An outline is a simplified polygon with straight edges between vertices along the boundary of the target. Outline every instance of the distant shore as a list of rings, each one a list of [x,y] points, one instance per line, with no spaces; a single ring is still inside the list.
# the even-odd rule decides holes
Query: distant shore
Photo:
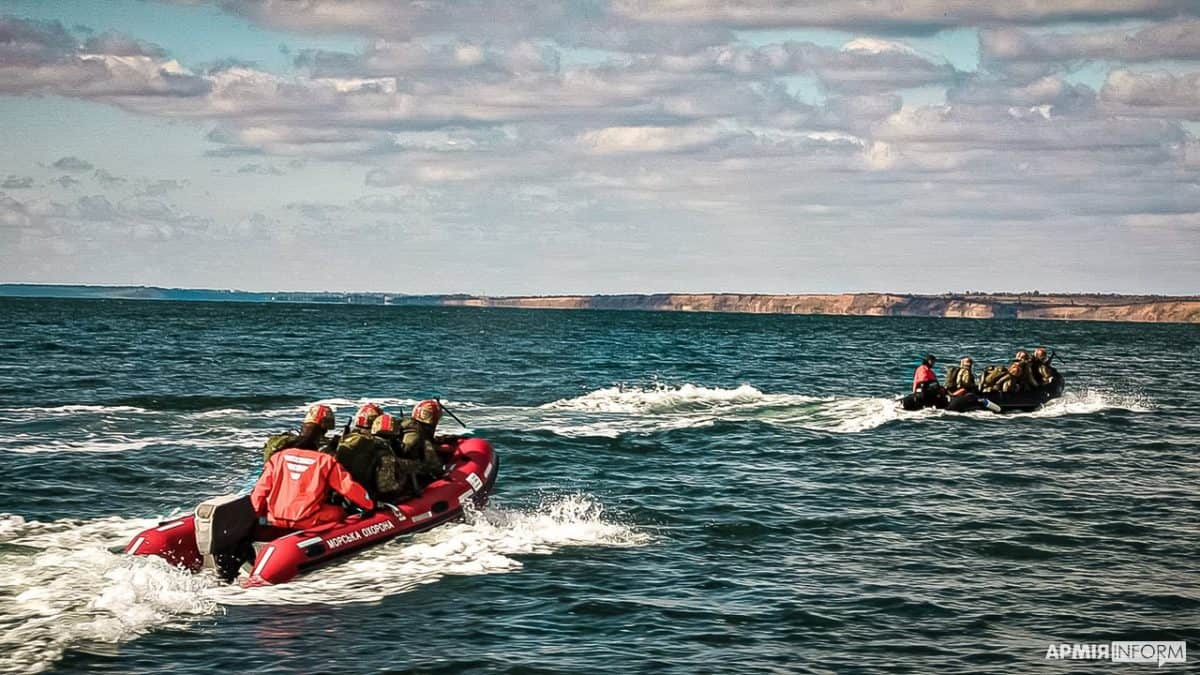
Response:
[[[813,315],[1036,319],[1178,323],[1200,323],[1200,296],[1168,296],[1101,294],[981,293],[949,293],[937,295],[886,293],[823,294],[674,293],[655,294],[511,296],[441,295],[415,295],[384,293],[288,292],[251,292],[234,290],[184,289],[143,286],[115,286],[0,284],[0,297],[34,297],[292,303],[488,307],[540,309],[575,309],[716,312]]]

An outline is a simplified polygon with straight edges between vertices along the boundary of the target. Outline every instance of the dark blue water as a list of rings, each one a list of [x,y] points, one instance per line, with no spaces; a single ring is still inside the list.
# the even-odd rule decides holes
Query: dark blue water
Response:
[[[1196,455],[1200,441],[1200,328],[1195,326],[993,321],[0,299],[0,664],[2,672],[598,672],[1001,672],[1078,669],[1079,663],[1045,661],[1049,643],[1171,638],[1200,643],[1200,493]],[[397,412],[431,395],[443,396],[478,435],[492,440],[504,460],[493,503],[467,520],[385,546],[282,587],[242,590],[111,552],[138,530],[215,494],[245,489],[257,476],[264,436],[297,424],[307,403],[325,399],[345,418],[360,401],[374,400]],[[893,403],[923,352],[995,363],[1039,342],[1058,350],[1069,394],[1033,415],[899,413]]]

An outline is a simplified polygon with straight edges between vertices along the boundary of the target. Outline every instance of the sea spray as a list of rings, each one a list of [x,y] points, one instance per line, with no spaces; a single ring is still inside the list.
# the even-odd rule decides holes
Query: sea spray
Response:
[[[590,495],[574,494],[546,499],[534,508],[491,508],[469,512],[463,522],[452,523],[413,537],[397,539],[279,586],[248,589],[222,584],[209,574],[192,575],[153,557],[133,557],[117,552],[136,532],[158,521],[143,519],[104,518],[88,521],[27,522],[19,516],[0,514],[0,651],[0,671],[36,672],[52,666],[66,649],[92,643],[118,644],[155,629],[186,626],[195,619],[220,613],[223,605],[334,604],[373,602],[452,575],[464,576],[510,572],[521,569],[520,556],[551,554],[564,547],[629,547],[647,544],[650,536],[607,515],[601,503]]]

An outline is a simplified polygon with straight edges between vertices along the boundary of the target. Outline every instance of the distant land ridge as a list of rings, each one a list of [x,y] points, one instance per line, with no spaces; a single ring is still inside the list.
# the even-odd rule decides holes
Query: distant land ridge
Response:
[[[1010,293],[950,293],[935,295],[888,293],[818,294],[676,293],[597,295],[480,296],[464,294],[416,295],[386,293],[294,292],[250,292],[234,290],[182,289],[141,286],[107,286],[0,284],[0,296],[208,301],[318,303],[386,305],[488,307],[539,309],[576,309],[717,312],[862,316],[907,316],[965,318],[1047,319],[1152,322],[1200,323],[1200,296]]]

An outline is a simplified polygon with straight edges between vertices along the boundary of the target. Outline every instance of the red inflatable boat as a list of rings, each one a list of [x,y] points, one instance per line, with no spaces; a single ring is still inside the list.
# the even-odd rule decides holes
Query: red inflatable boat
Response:
[[[446,476],[429,484],[418,497],[394,506],[382,504],[376,512],[365,515],[354,514],[341,521],[279,536],[277,527],[255,526],[254,531],[257,553],[249,578],[243,582],[244,587],[284,583],[307,571],[399,536],[429,529],[458,517],[468,502],[482,507],[491,491],[498,471],[498,458],[488,441],[476,438],[462,438],[442,447],[443,456],[449,456],[450,470]],[[126,546],[126,554],[158,556],[177,566],[198,572],[205,566],[204,544],[198,544],[196,515],[189,515],[141,532]]]

